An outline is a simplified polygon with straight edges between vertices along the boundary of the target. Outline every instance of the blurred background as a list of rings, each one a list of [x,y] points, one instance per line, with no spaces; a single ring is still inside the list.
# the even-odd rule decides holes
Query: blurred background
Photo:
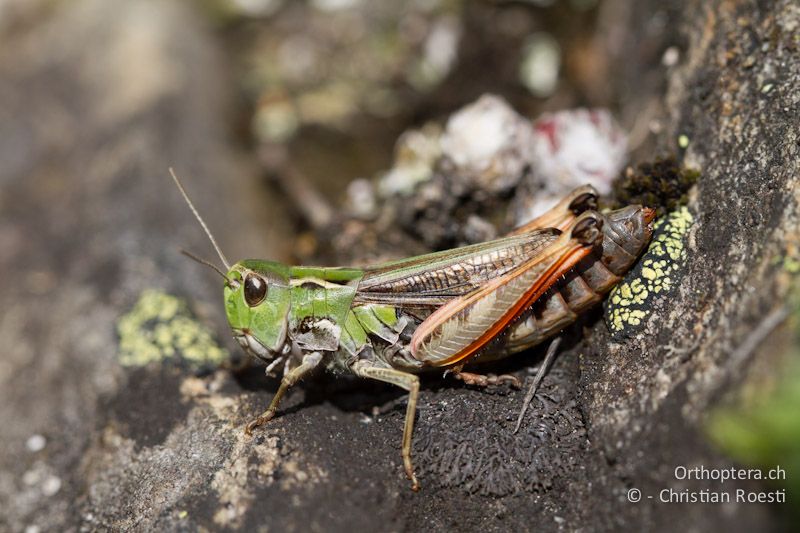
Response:
[[[673,511],[606,506],[643,477],[658,486],[661,478],[607,462],[582,439],[563,454],[597,462],[545,466],[536,490],[504,500],[453,484],[433,485],[428,504],[413,500],[396,474],[399,407],[382,427],[364,412],[398,398],[380,389],[295,395],[288,418],[255,449],[239,435],[239,426],[264,405],[276,383],[261,384],[261,370],[243,377],[212,369],[240,351],[229,338],[215,278],[176,253],[180,246],[210,257],[208,244],[169,180],[166,169],[173,165],[230,258],[255,257],[305,263],[361,263],[482,240],[530,217],[538,197],[560,195],[515,152],[501,160],[519,162],[519,183],[502,184],[502,176],[467,176],[451,152],[443,164],[438,141],[459,125],[450,118],[479,101],[518,126],[538,131],[557,113],[586,107],[596,114],[567,116],[591,125],[590,136],[573,142],[608,160],[595,176],[609,194],[615,181],[640,184],[661,171],[639,165],[669,160],[657,197],[664,213],[690,201],[702,228],[719,202],[697,202],[696,171],[703,175],[713,135],[701,135],[702,126],[737,115],[739,84],[727,84],[712,68],[752,73],[759,80],[750,88],[762,103],[780,86],[783,109],[797,92],[785,71],[770,62],[790,32],[770,29],[790,8],[731,6],[720,18],[738,25],[729,42],[704,2],[608,0],[382,0],[0,0],[0,394],[0,531],[223,528],[307,530],[459,528],[498,530],[540,523],[568,529],[633,525],[668,529]],[[784,466],[789,478],[764,487],[798,492],[800,426],[794,277],[798,271],[793,226],[780,235],[780,253],[762,255],[784,277],[779,289],[765,291],[780,308],[747,315],[759,342],[743,352],[725,348],[748,362],[764,343],[772,354],[728,373],[711,372],[689,386],[709,392],[696,407],[699,430],[674,447],[724,465]],[[795,523],[785,505],[713,512],[743,529],[760,525],[791,529]],[[161,320],[176,328],[165,343],[143,341],[141,330],[156,331]],[[759,229],[778,220],[743,208],[741,224]],[[652,408],[644,427],[664,426],[675,435],[672,416]],[[428,391],[428,400],[461,405],[457,390]],[[496,410],[507,398],[481,399],[480,394],[463,404],[469,412],[484,401]],[[656,446],[652,461],[661,469],[678,460]],[[567,481],[599,486],[589,494],[566,491]],[[576,424],[603,426],[570,404]],[[686,118],[686,101],[716,104]],[[681,524],[715,518],[696,508]],[[683,388],[687,379],[675,366],[669,378]],[[577,363],[562,372],[576,384]],[[760,290],[758,283],[742,282],[741,292]],[[697,267],[686,276],[704,278]]]

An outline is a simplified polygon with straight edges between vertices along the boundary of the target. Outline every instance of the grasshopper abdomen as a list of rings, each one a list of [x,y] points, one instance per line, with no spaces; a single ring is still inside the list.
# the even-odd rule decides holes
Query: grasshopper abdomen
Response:
[[[603,238],[601,249],[586,257],[563,279],[558,282],[523,315],[516,324],[510,326],[507,341],[502,350],[507,354],[516,353],[539,344],[576,320],[578,316],[601,301],[605,295],[622,279],[622,275],[632,267],[638,256],[649,241],[652,234],[651,223],[656,212],[636,206],[630,206],[604,215]]]

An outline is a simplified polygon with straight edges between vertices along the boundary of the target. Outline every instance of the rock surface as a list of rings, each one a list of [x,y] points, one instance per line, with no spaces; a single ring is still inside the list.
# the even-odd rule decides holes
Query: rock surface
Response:
[[[714,484],[675,481],[674,466],[729,466],[730,461],[710,449],[698,427],[707,409],[748,375],[784,337],[769,334],[791,281],[783,260],[796,257],[798,227],[797,182],[800,177],[797,118],[800,113],[800,9],[790,0],[771,3],[696,2],[630,2],[624,49],[641,51],[619,67],[618,94],[657,99],[661,150],[682,146],[683,160],[703,173],[688,205],[695,222],[686,234],[687,257],[678,290],[653,302],[649,318],[630,336],[612,339],[598,312],[574,329],[517,436],[511,433],[523,393],[502,388],[479,392],[433,376],[422,389],[414,451],[424,491],[414,495],[401,475],[399,448],[405,398],[393,389],[318,378],[297,389],[284,403],[283,414],[251,440],[242,433],[243,424],[262,411],[278,384],[253,372],[206,371],[177,356],[141,366],[120,366],[120,324],[149,288],[190,301],[192,319],[214,330],[222,349],[235,347],[227,338],[215,276],[177,254],[178,245],[204,252],[209,246],[168,179],[166,167],[175,166],[230,258],[251,255],[282,258],[289,252],[284,210],[252,185],[255,169],[237,147],[230,129],[234,98],[222,73],[227,71],[207,28],[183,3],[82,0],[41,12],[42,21],[3,33],[0,53],[0,269],[3,279],[0,324],[0,530],[164,530],[229,529],[299,531],[501,530],[716,529],[743,531],[778,527],[773,509],[759,505],[681,506],[625,499],[631,487],[656,496],[661,489],[704,488]],[[353,237],[381,233],[380,221],[347,223],[341,243],[370,248],[370,240]],[[394,252],[415,252],[425,247],[400,217]],[[639,43],[661,50],[678,45],[681,58],[666,71]],[[485,216],[506,201],[500,197],[480,210],[477,201],[461,205],[458,216]],[[536,351],[496,369],[521,373],[542,354]],[[408,197],[385,200],[392,213],[416,200]],[[464,237],[443,233],[427,246]],[[365,253],[342,245],[337,256]],[[661,26],[645,25],[656,13]],[[676,26],[685,40],[673,43]]]

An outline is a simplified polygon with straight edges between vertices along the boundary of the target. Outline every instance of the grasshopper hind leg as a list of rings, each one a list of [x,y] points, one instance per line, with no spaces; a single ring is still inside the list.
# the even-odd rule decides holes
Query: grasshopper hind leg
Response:
[[[370,366],[366,360],[359,360],[352,366],[352,370],[357,376],[393,384],[408,391],[409,395],[405,419],[402,446],[402,456],[406,475],[412,483],[412,490],[417,491],[421,488],[416,477],[411,459],[411,449],[413,429],[420,384],[419,379],[416,375],[394,369]]]
[[[517,433],[520,428],[526,412],[539,386],[552,362],[554,359],[561,341],[561,337],[557,337],[553,339],[548,347],[545,357],[538,370],[533,382],[529,388],[524,399],[513,433]]]

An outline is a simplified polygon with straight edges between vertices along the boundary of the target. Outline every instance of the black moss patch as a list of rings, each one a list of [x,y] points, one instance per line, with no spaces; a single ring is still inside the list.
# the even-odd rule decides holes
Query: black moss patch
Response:
[[[688,192],[699,179],[700,173],[696,170],[686,168],[680,165],[674,156],[656,158],[653,162],[640,163],[636,168],[628,167],[614,184],[613,191],[616,200],[612,207],[616,208],[632,204],[639,204],[656,209],[657,216],[661,216],[688,202]]]

